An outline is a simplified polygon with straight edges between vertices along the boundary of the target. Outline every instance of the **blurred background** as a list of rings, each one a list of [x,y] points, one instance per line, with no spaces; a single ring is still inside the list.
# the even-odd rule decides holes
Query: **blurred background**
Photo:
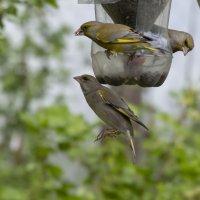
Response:
[[[188,32],[194,37],[195,47],[185,58],[182,53],[175,53],[170,72],[164,84],[158,88],[140,88],[136,86],[125,86],[115,89],[127,99],[135,112],[150,129],[149,135],[141,129],[135,130],[137,159],[137,164],[132,162],[129,147],[122,135],[113,139],[109,138],[100,143],[94,141],[102,126],[102,122],[94,114],[86,103],[79,86],[71,77],[85,73],[92,74],[90,53],[91,41],[85,37],[75,37],[74,32],[83,22],[94,20],[94,6],[90,4],[81,5],[75,0],[1,0],[0,5],[0,128],[0,200],[45,200],[114,200],[196,200],[200,199],[200,135],[200,73],[199,68],[200,46],[199,38],[200,32],[200,11],[196,0],[173,0],[172,4],[169,27],[170,28]]]

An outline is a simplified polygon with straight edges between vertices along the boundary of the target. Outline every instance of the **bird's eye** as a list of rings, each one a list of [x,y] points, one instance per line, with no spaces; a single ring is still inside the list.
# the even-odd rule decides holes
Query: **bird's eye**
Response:
[[[85,26],[81,27],[82,30],[84,31],[88,28]]]
[[[84,81],[88,81],[89,79],[87,77],[83,77],[83,79]]]
[[[184,42],[184,46],[188,46],[188,41],[186,39]]]

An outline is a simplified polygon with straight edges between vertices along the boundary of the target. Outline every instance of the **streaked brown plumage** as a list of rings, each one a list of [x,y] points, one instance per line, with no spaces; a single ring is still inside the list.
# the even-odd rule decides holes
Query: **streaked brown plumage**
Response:
[[[76,79],[80,84],[82,90],[86,100],[88,104],[97,115],[100,118],[109,126],[115,130],[119,132],[125,133],[128,137],[135,157],[135,152],[133,142],[133,126],[132,122],[135,122],[139,124],[148,130],[148,129],[138,118],[128,106],[125,102],[120,96],[110,89],[101,85],[97,80],[97,79],[90,75],[84,75],[80,76],[74,77],[75,81]]]

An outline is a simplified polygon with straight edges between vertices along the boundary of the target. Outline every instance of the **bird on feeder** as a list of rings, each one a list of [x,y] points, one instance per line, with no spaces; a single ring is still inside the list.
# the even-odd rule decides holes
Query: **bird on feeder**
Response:
[[[102,47],[106,49],[106,53],[108,58],[114,53],[122,52],[123,53],[127,53],[132,56],[134,55],[136,51],[141,50],[146,50],[149,52],[162,52],[167,50],[157,47],[155,41],[151,38],[143,35],[132,28],[128,26],[121,24],[104,23],[96,21],[91,21],[83,24],[81,26],[75,33],[76,36],[84,35],[91,39],[95,42]]]
[[[113,52],[118,52],[129,53],[130,55],[134,55],[133,51],[143,50],[147,50],[151,52],[168,52],[164,46],[167,46],[167,42],[163,47],[159,46],[158,41],[152,35],[142,34],[134,30],[130,27],[125,25],[119,24],[103,23],[95,21],[90,21],[92,22],[87,22],[81,25],[81,26],[75,33],[76,36],[84,35],[91,39],[103,48],[107,49],[106,52],[108,59]],[[173,53],[178,51],[182,51],[184,55],[185,55],[194,48],[194,42],[192,36],[188,33],[176,30],[168,29],[169,40]]]
[[[194,41],[192,36],[188,33],[181,31],[169,29],[168,32],[169,37],[170,41],[170,43],[173,53],[177,52],[178,51],[182,51],[184,55],[188,55],[186,54],[191,51],[194,47]]]

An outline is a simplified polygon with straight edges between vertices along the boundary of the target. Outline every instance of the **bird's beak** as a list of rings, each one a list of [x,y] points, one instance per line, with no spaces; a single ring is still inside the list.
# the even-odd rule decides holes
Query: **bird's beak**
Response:
[[[73,77],[76,81],[80,83],[81,81],[81,76],[75,76],[77,77]]]
[[[81,29],[80,27],[74,34],[76,35],[74,36],[79,36],[84,35],[84,33]]]
[[[184,46],[183,48],[182,46],[182,50],[185,57],[189,51],[189,49],[188,48]]]

